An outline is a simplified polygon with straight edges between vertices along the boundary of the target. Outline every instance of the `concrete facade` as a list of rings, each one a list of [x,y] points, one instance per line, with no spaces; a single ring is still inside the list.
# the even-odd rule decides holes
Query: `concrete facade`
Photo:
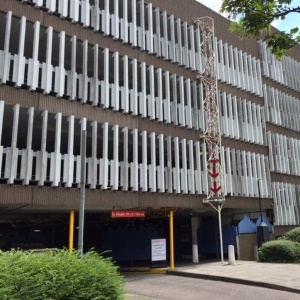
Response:
[[[274,213],[273,222],[280,235],[287,227],[300,226],[300,123],[298,119],[300,108],[300,47],[295,47],[290,56],[278,62],[269,52],[262,41],[239,40],[238,35],[228,32],[229,21],[194,0],[151,1],[119,0],[110,1],[84,0],[45,1],[35,0],[28,1],[2,0],[0,4],[0,185],[0,205],[4,215],[9,212],[28,213],[67,212],[78,209],[80,170],[80,131],[87,128],[87,147],[86,208],[88,212],[109,212],[113,209],[138,209],[153,211],[172,207],[183,213],[190,210],[195,214],[212,214],[212,210],[201,201],[207,196],[207,187],[205,166],[206,148],[199,136],[205,129],[204,113],[202,107],[203,87],[196,77],[202,70],[198,39],[202,36],[193,20],[207,15],[214,19],[217,57],[219,97],[221,103],[222,153],[226,179],[225,194],[231,194],[224,207],[225,222],[233,222],[238,215],[251,214],[254,220],[259,216],[258,195],[258,178],[260,178],[260,194],[264,214],[268,211]]]

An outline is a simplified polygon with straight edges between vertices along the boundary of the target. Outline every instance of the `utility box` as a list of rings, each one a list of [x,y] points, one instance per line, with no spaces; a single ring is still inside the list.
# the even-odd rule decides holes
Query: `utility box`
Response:
[[[269,233],[269,229],[268,225],[263,222],[258,226],[257,227],[257,244],[258,248],[260,248],[262,244],[268,241],[269,241],[270,238]]]

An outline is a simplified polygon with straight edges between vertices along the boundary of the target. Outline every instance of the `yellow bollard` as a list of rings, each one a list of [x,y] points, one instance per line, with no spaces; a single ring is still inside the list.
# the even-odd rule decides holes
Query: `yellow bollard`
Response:
[[[170,210],[169,219],[170,237],[170,269],[174,269],[175,268],[174,263],[174,236],[173,221],[173,217],[174,211],[172,210]]]
[[[73,252],[74,246],[74,210],[72,210],[70,211],[69,228],[69,247],[68,247],[70,254]]]

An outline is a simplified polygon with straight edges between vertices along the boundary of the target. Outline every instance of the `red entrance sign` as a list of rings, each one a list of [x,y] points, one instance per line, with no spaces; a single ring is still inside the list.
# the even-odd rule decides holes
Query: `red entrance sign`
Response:
[[[145,211],[118,211],[114,210],[113,212],[112,210],[111,217],[114,218],[144,218],[145,216]]]

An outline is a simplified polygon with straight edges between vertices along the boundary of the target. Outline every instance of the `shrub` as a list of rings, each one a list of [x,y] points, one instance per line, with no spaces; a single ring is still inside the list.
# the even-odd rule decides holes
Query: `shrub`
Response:
[[[300,243],[300,227],[296,227],[298,228],[295,228],[286,233],[283,237],[283,239],[288,240],[295,242]]]
[[[292,263],[297,262],[299,253],[299,249],[298,244],[288,240],[276,240],[274,241],[270,241],[263,244],[259,249],[258,256],[259,254],[259,260],[262,262],[271,262]]]
[[[82,299],[83,300],[124,299],[124,285],[122,276],[118,273],[117,268],[109,259],[102,257],[95,252],[89,252],[80,257],[78,252],[71,254],[66,250],[37,253],[14,250],[7,252],[0,252],[0,299],[5,300],[68,300]]]

